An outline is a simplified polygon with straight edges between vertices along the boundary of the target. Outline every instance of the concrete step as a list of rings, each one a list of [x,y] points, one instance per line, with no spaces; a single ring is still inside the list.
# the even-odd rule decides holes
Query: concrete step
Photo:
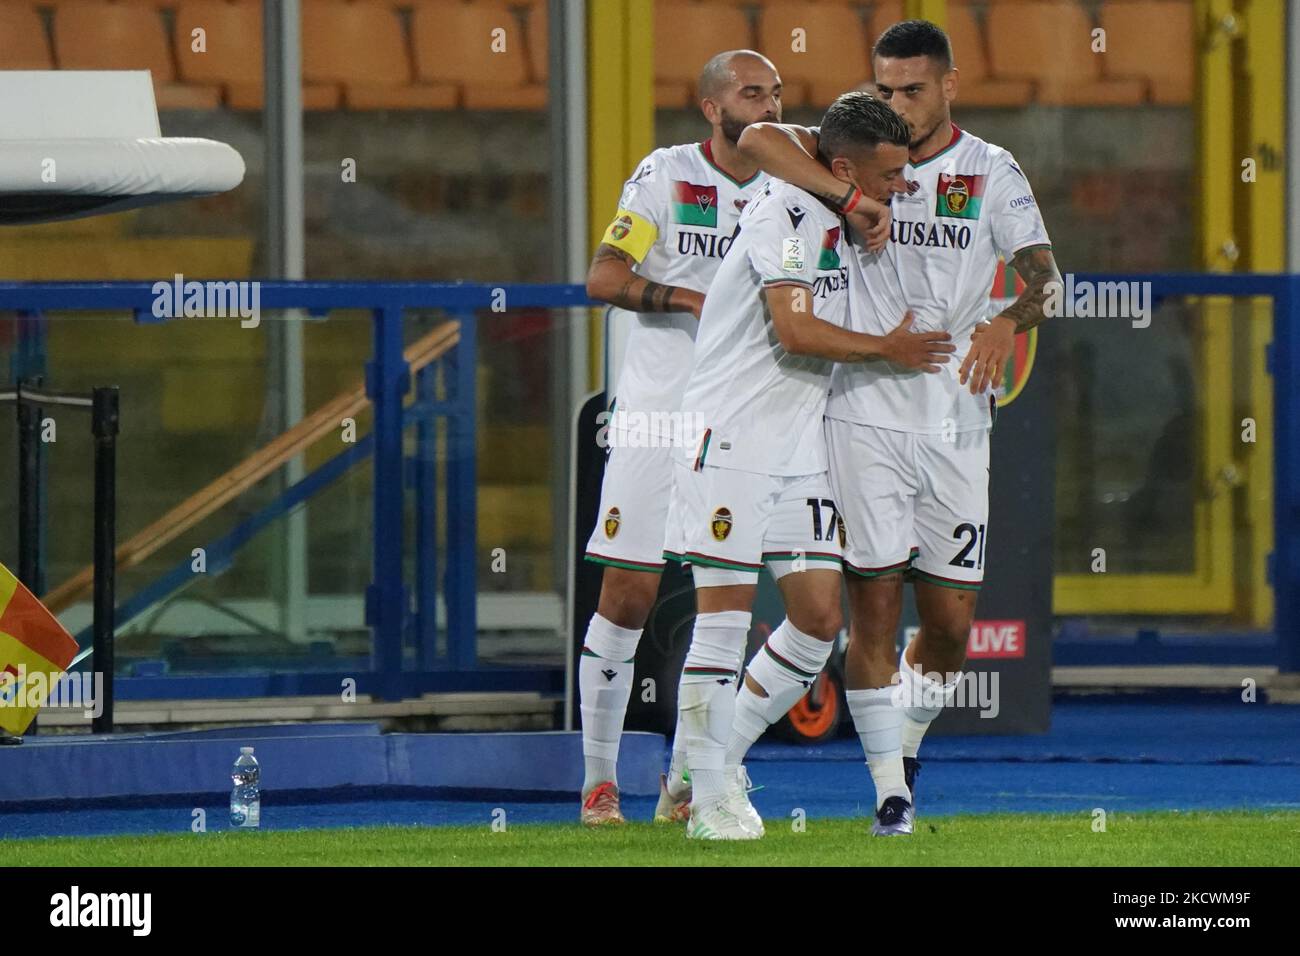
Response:
[[[115,701],[114,724],[124,730],[170,729],[316,721],[376,721],[385,730],[550,730],[562,725],[563,700],[532,692],[502,692],[498,693],[438,693],[396,702],[376,701],[368,695],[358,695],[356,702],[342,702],[338,695],[321,696],[191,700]],[[88,733],[93,719],[81,710],[62,708],[43,710],[39,717],[40,733]]]

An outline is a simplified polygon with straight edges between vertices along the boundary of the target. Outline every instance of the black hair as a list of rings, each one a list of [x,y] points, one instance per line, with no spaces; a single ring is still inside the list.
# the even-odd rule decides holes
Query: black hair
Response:
[[[948,37],[942,29],[930,21],[916,19],[899,22],[885,30],[877,40],[871,56],[903,59],[920,56],[932,57],[946,72],[953,67],[952,51]]]
[[[872,148],[881,143],[908,147],[910,143],[910,132],[906,123],[890,106],[866,92],[852,91],[840,95],[827,110],[821,122],[819,132],[820,150],[829,160],[849,150]]]

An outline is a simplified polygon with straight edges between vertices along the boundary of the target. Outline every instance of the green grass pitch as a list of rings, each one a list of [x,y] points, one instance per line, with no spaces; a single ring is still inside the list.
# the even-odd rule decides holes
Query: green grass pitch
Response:
[[[1090,814],[998,814],[922,818],[913,838],[871,839],[866,819],[810,819],[798,833],[792,820],[767,820],[767,836],[761,841],[721,844],[686,840],[683,828],[638,823],[595,831],[562,824],[507,825],[502,832],[487,826],[406,827],[250,832],[233,831],[137,836],[22,839],[6,841],[7,866],[196,866],[253,865],[624,866],[805,865],[862,866],[1269,866],[1294,864],[1294,847],[1300,844],[1300,812],[1237,812],[1111,813],[1099,833]]]

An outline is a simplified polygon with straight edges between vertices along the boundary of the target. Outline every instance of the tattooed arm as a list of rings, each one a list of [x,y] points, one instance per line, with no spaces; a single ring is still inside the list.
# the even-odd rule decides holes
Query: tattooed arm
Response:
[[[598,247],[588,272],[586,289],[588,297],[636,312],[689,312],[698,319],[704,300],[703,294],[685,288],[661,284],[638,275],[631,270],[636,261],[630,253],[602,242]]]
[[[976,395],[989,387],[997,388],[1001,385],[1006,362],[1014,350],[1014,335],[1036,327],[1047,318],[1044,309],[1050,282],[1062,282],[1050,246],[1032,246],[1019,251],[1013,259],[1013,266],[1026,284],[1026,288],[1017,299],[990,322],[977,325],[972,335],[970,349],[959,370],[959,381],[964,385],[969,382],[971,392]]]
[[[1027,286],[1019,297],[998,316],[1012,320],[1015,324],[1014,333],[1021,333],[1037,326],[1045,320],[1044,304],[1048,296],[1047,286],[1053,281],[1060,283],[1062,279],[1049,246],[1034,246],[1022,250],[1015,255],[1012,264]]]

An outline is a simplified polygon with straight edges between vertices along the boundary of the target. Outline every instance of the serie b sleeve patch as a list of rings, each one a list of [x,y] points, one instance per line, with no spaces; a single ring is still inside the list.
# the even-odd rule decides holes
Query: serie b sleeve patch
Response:
[[[803,238],[796,236],[783,238],[782,243],[782,250],[781,259],[783,271],[803,272],[805,265],[805,256]]]

